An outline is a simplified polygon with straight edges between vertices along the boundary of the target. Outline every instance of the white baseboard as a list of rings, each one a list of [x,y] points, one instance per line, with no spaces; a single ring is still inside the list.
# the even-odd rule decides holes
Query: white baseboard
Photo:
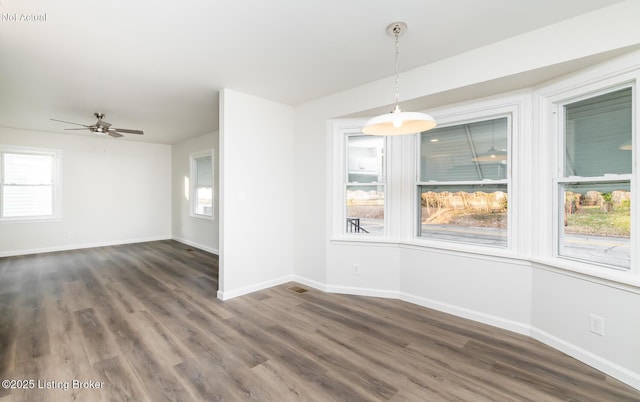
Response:
[[[524,335],[531,336],[531,326],[515,321],[469,309],[413,295],[406,293],[399,293],[399,299],[404,301],[464,318]]]
[[[329,292],[327,286],[323,283],[313,280],[308,279],[297,275],[294,275],[292,281],[321,291],[328,292]]]
[[[123,240],[107,241],[102,242],[86,243],[72,244],[56,246],[27,249],[0,252],[0,257],[5,257],[52,252],[100,247],[102,247],[147,242],[153,241],[170,240],[171,236],[156,236],[158,237],[139,238]]]
[[[280,285],[285,283],[294,281],[294,275],[287,275],[282,277],[241,288],[229,291],[222,291],[218,290],[217,294],[217,298],[225,301],[237,297],[252,293],[261,290],[269,288]]]
[[[387,298],[391,298],[398,299],[398,293],[393,291],[382,290],[370,288],[360,288],[341,286],[329,286],[323,283],[312,280],[296,275],[294,275],[292,281],[319,290],[330,293],[364,296]]]
[[[532,327],[531,332],[531,337],[568,355],[596,369],[601,371],[610,376],[636,389],[640,390],[640,374],[627,369],[577,346],[538,329]]]
[[[374,297],[385,298],[398,299],[398,293],[394,291],[383,290],[370,288],[357,288],[342,286],[327,286],[327,292],[352,295]]]
[[[173,236],[172,239],[179,242],[198,249],[217,255],[219,255],[219,250],[211,247],[207,246],[175,236]]]

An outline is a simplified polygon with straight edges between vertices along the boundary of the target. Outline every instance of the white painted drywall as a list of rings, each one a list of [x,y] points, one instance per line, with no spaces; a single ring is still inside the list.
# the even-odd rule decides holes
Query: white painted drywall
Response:
[[[61,220],[52,222],[0,223],[0,255],[9,255],[164,239],[171,238],[171,146],[129,141],[120,139],[32,131],[0,127],[0,144],[7,145],[58,149],[62,151],[62,196],[63,216]]]
[[[226,89],[221,91],[220,152],[221,163],[220,182],[221,191],[220,204],[221,224],[219,297],[226,299],[279,283],[290,278],[293,273],[293,136],[293,107]]]
[[[172,227],[174,239],[198,248],[217,254],[219,253],[219,185],[219,173],[218,162],[219,158],[218,145],[219,138],[218,131],[194,138],[172,145]],[[190,174],[190,154],[208,150],[213,150],[214,182],[214,216],[213,220],[197,218],[190,215],[190,209],[189,192],[184,189],[188,185]]]

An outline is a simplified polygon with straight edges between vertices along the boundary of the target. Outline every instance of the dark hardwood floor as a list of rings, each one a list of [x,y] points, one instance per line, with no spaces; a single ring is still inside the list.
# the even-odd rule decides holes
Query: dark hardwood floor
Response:
[[[161,401],[166,400],[295,401],[640,401],[639,392],[533,339],[396,300],[328,294],[312,289],[299,294],[291,283],[221,303],[217,298],[217,257],[173,241],[156,242],[4,258],[0,259],[0,380],[15,380],[8,389],[0,387],[0,401]]]

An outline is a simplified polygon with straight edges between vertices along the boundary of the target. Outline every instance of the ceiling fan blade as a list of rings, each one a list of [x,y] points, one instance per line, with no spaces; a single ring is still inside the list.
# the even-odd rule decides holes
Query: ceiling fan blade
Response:
[[[66,123],[71,124],[83,126],[83,127],[88,128],[89,126],[83,124],[77,123],[66,121],[55,119],[50,119],[50,120],[58,122]]]
[[[103,127],[107,129],[111,126],[111,124],[102,120],[99,120],[96,124],[97,127]]]
[[[115,131],[116,131],[128,134],[137,134],[142,135],[144,131],[140,130],[124,129],[116,128]]]
[[[123,137],[124,136],[116,131],[110,131],[109,130],[108,135],[115,138]]]
[[[92,127],[88,126],[84,128],[67,128],[63,130],[91,130],[91,128]]]

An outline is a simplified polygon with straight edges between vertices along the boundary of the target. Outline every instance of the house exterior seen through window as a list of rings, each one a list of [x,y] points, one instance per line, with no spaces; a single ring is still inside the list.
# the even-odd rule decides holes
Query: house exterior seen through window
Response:
[[[558,239],[557,250],[558,256],[625,269],[630,268],[631,206],[632,144],[632,87],[627,87],[584,99],[562,104],[562,151],[560,158],[562,176],[557,179],[558,203]]]
[[[419,140],[417,199],[418,216],[417,235],[422,238],[468,243],[498,247],[507,247],[508,211],[508,166],[509,162],[508,141],[511,129],[509,115],[485,120],[447,126],[422,133]]]

